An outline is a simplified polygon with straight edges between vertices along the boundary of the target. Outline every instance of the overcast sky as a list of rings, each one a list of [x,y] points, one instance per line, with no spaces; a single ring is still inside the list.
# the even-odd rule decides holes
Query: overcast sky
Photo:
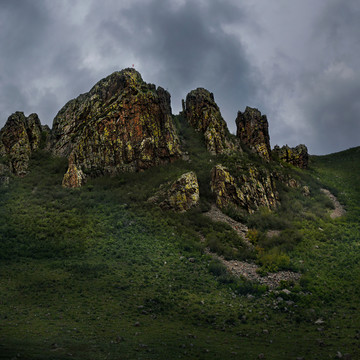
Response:
[[[51,125],[55,115],[67,101],[89,90],[97,81],[113,72],[134,65],[145,81],[164,87],[171,93],[173,113],[179,113],[182,98],[192,89],[203,86],[213,93],[231,132],[235,132],[235,120],[238,110],[243,111],[247,105],[258,109],[268,116],[271,146],[305,143],[312,154],[325,154],[360,145],[360,1],[354,0],[110,0],[0,0],[0,127],[14,111],[24,111],[26,115],[37,112],[43,124]]]

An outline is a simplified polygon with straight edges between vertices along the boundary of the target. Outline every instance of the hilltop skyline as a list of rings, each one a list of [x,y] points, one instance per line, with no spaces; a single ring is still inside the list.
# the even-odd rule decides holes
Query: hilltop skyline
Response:
[[[235,132],[235,120],[238,110],[243,111],[246,106],[255,107],[268,116],[271,146],[288,144],[292,146],[305,142],[312,154],[331,153],[359,145],[360,80],[358,59],[360,44],[358,40],[360,5],[352,0],[345,3],[335,0],[315,4],[307,0],[296,4],[281,0],[269,4],[265,1],[202,1],[180,0],[168,2],[162,0],[106,1],[100,4],[95,1],[36,1],[21,0],[16,2],[5,0],[0,5],[0,22],[2,26],[0,41],[3,51],[0,61],[2,70],[0,85],[0,127],[14,111],[23,111],[28,115],[35,111],[43,124],[52,125],[53,118],[66,102],[89,90],[97,81],[115,71],[134,66],[141,74],[144,80],[166,88],[172,96],[172,109],[175,114],[181,110],[181,101],[191,89],[203,87],[214,93],[215,99],[231,132]]]

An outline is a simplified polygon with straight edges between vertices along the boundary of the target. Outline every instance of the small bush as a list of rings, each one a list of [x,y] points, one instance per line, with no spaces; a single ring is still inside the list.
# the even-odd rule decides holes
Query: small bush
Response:
[[[209,272],[214,275],[218,277],[222,276],[227,274],[227,270],[226,268],[221,261],[217,260],[212,260],[209,265]]]
[[[260,263],[261,267],[260,271],[271,272],[276,272],[280,270],[286,270],[290,269],[290,257],[276,248],[274,248],[268,252],[260,251],[258,255],[258,262]]]
[[[289,222],[286,219],[286,217],[281,216],[278,214],[273,212],[266,208],[262,208],[253,214],[248,216],[246,219],[247,226],[250,228],[255,228],[262,231],[271,230],[278,230],[285,229],[290,226]]]

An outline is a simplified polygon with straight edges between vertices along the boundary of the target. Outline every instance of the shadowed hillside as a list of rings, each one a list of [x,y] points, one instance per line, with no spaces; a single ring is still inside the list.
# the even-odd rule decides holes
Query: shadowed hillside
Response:
[[[258,116],[267,131],[266,118],[255,109],[248,108],[246,122],[246,137],[231,135],[226,129],[212,94],[200,89],[201,97],[187,101],[185,112],[169,118],[154,87],[134,82],[129,89],[108,103],[129,104],[150,96],[158,113],[163,111],[165,120],[154,130],[144,118],[141,125],[151,147],[138,148],[129,158],[125,155],[117,160],[112,137],[93,133],[91,123],[101,127],[101,121],[90,114],[77,137],[66,134],[66,143],[73,155],[62,157],[51,149],[55,135],[37,125],[40,145],[21,156],[24,174],[14,174],[10,165],[19,153],[16,139],[31,145],[31,133],[14,131],[10,124],[0,134],[1,165],[0,208],[0,358],[49,359],[241,359],[321,359],[338,358],[357,359],[360,355],[359,301],[360,287],[359,217],[360,213],[360,147],[321,157],[307,155],[306,147],[278,149],[265,157],[260,151],[269,141],[264,130],[257,136],[258,127],[252,125]],[[73,164],[86,175],[78,188],[62,186],[65,173]],[[98,149],[105,147],[114,157],[97,160],[101,150],[89,161],[77,155],[83,149],[81,141]],[[106,112],[98,103],[106,122],[114,124],[114,133],[122,131],[117,119],[129,119],[123,107]],[[155,155],[146,159],[146,170],[128,171],[133,164],[139,164],[137,156]],[[177,156],[170,156],[173,146],[164,140],[168,136],[175,141]],[[344,208],[339,217],[330,217],[336,206]],[[4,135],[5,131],[15,139],[9,147]],[[21,127],[28,128],[27,117],[21,118]],[[340,203],[335,205],[329,193],[335,196]],[[218,128],[221,134],[211,142]],[[101,98],[105,94],[94,87]],[[119,170],[124,164],[126,171]]]

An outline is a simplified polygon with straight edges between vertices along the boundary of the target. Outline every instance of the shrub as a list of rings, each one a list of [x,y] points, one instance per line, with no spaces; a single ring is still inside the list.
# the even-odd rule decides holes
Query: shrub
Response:
[[[209,272],[214,275],[218,277],[223,276],[227,274],[227,270],[223,263],[221,261],[217,260],[212,260],[209,265]]]
[[[275,249],[272,249],[268,252],[260,251],[258,255],[258,262],[260,263],[261,267],[261,271],[270,272],[276,272],[280,270],[288,270],[290,267],[290,257],[284,253],[279,250],[278,248],[273,248]]]

